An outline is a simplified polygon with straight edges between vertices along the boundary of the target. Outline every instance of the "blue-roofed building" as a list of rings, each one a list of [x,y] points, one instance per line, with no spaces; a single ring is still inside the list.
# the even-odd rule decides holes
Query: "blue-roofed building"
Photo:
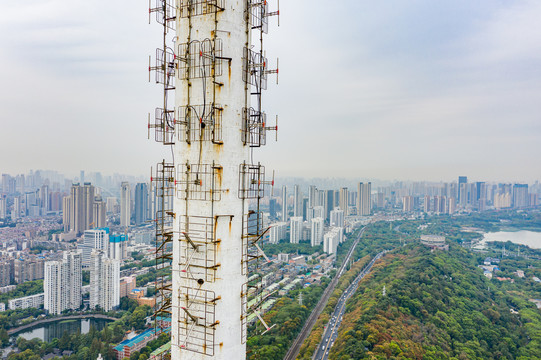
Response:
[[[117,360],[121,360],[125,358],[129,358],[133,352],[138,351],[147,345],[147,343],[157,338],[156,331],[154,328],[151,328],[146,330],[140,334],[130,339],[126,339],[113,348],[115,352]],[[168,333],[170,332],[170,328],[164,330],[164,332]]]
[[[128,236],[124,234],[113,234],[109,236],[109,257],[118,260],[124,260],[127,256],[127,252]]]

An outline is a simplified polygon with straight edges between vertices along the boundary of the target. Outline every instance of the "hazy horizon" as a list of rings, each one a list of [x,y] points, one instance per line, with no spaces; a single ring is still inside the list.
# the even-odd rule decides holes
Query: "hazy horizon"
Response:
[[[531,0],[436,3],[426,0],[405,3],[395,0],[381,3],[353,0],[334,2],[300,0],[281,3],[280,28],[273,17],[265,43],[271,68],[280,57],[280,83],[277,87],[271,78],[263,101],[269,120],[279,115],[278,143],[274,143],[274,134],[269,134],[268,145],[256,157],[279,177],[323,177],[449,182],[464,174],[473,181],[533,182],[541,178],[541,72],[538,65],[541,58],[541,3]],[[153,22],[148,26],[148,2],[35,0],[5,4],[0,15],[0,38],[2,130],[0,134],[1,173],[24,173],[33,168],[52,168],[64,173],[78,174],[79,170],[150,176],[150,168],[170,154],[169,149],[147,138],[147,114],[160,104],[160,87],[148,82],[148,58],[160,44],[160,27]]]

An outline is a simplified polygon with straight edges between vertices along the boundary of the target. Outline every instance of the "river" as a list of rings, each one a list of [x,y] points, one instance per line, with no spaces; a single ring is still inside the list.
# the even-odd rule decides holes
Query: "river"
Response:
[[[517,244],[526,245],[534,249],[541,249],[541,232],[538,232],[521,230],[513,232],[504,231],[489,233],[484,233],[483,238],[478,245],[484,246],[486,242],[496,241],[503,242],[510,241]]]
[[[84,334],[89,332],[91,325],[92,325],[98,330],[102,330],[109,321],[105,319],[97,319],[92,318],[88,319],[81,319],[61,320],[49,323],[41,324],[12,336],[16,337],[20,336],[28,340],[35,338],[38,338],[43,341],[50,342],[55,338],[60,338],[65,330],[69,333],[74,333],[79,331]]]

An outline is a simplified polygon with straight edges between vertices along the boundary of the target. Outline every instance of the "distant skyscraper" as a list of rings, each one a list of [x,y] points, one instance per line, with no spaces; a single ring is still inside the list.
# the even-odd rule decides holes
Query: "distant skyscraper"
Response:
[[[330,212],[330,225],[336,227],[345,227],[344,216],[344,212],[341,208],[336,208]]]
[[[295,185],[294,188],[294,214],[292,214],[296,217],[302,217],[303,215],[303,211],[302,207],[303,203],[303,195],[301,190],[300,189],[299,185]]]
[[[124,260],[127,256],[127,248],[128,236],[125,234],[112,234],[109,236],[108,255],[109,259]]]
[[[130,226],[131,220],[131,193],[130,184],[127,182],[123,182],[121,183],[120,206],[120,225],[124,227]]]
[[[328,219],[327,212],[328,205],[327,202],[327,196],[326,191],[322,190],[319,190],[318,193],[318,206],[322,208],[322,213],[321,217],[325,220]]]
[[[347,215],[349,214],[348,210],[349,208],[348,189],[346,188],[342,188],[340,189],[339,198],[339,206],[343,211],[344,209],[344,214]]]
[[[365,183],[360,182],[358,185],[357,198],[357,215],[363,216],[367,216],[371,214],[371,210],[372,206],[371,201],[371,182]]]
[[[316,186],[314,185],[310,185],[309,189],[308,206],[309,208],[313,208],[315,206],[320,205],[317,203],[318,199],[318,191]]]
[[[9,188],[11,176],[8,174],[2,174],[2,192],[5,194],[10,194]]]
[[[269,242],[272,244],[278,244],[281,240],[286,239],[287,229],[287,223],[283,222],[279,222],[274,224],[270,227],[270,231]]]
[[[77,183],[72,185],[71,189],[70,196],[64,198],[63,204],[64,218],[63,216],[64,226],[64,231],[74,231],[77,235],[92,227],[95,227],[93,216],[94,206],[94,196],[95,188],[89,183],[85,183],[83,186]]]
[[[424,207],[423,205],[424,212],[426,212],[427,213],[432,211],[431,201],[431,197],[429,195],[425,195],[424,198]]]
[[[120,302],[120,261],[107,258],[106,253],[100,250],[94,249],[91,254],[90,269],[90,308],[93,309],[98,307],[105,311],[109,311],[117,307]]]
[[[326,218],[330,218],[330,214],[332,210],[335,206],[334,205],[334,190],[327,190],[325,191],[326,195],[326,202],[325,206]]]
[[[50,208],[49,206],[50,198],[49,187],[46,185],[42,185],[40,189],[40,205],[42,214],[45,215]]]
[[[7,217],[7,199],[6,195],[0,195],[0,219],[8,218]]]
[[[276,219],[276,212],[277,204],[276,199],[272,198],[269,201],[269,209],[270,217],[274,219],[275,217]]]
[[[377,208],[382,209],[385,207],[385,194],[381,192],[378,192],[376,196],[376,204]]]
[[[109,228],[101,228],[99,229],[86,230],[84,233],[83,241],[84,242],[77,247],[81,250],[82,260],[82,265],[87,268],[90,264],[90,259],[92,250],[96,249],[105,251],[107,254],[109,247]]]
[[[341,239],[343,235],[343,230],[342,228],[332,227],[325,235],[324,233],[323,247],[323,251],[329,254],[333,254],[337,252],[337,247],[341,241]]]
[[[18,219],[20,217],[21,211],[20,199],[17,195],[15,198],[14,196],[14,202],[13,207],[11,213],[11,219],[14,220]]]
[[[100,197],[96,198],[93,205],[93,211],[94,227],[96,227],[101,228],[106,226],[106,204],[104,203],[100,195]]]
[[[447,213],[450,214],[454,214],[456,211],[456,199],[453,197],[449,197],[448,200]]]
[[[290,243],[299,243],[299,242],[301,238],[303,225],[303,221],[302,217],[292,217],[290,220]]]
[[[462,183],[460,184],[459,185],[459,193],[458,191],[459,205],[462,207],[466,207],[466,206],[468,203],[468,184],[466,183]]]
[[[467,176],[459,176],[458,179],[458,189],[457,187],[458,193],[458,202],[461,206],[462,205],[467,203],[467,199],[463,198],[465,194],[467,197],[467,193],[461,191],[462,187],[462,184],[464,184],[464,188],[465,187],[468,181],[467,178]]]
[[[415,204],[413,196],[404,196],[403,199],[403,212],[412,212],[414,209],[414,204]]]
[[[148,220],[147,216],[148,212],[148,187],[146,183],[137,183],[135,190],[135,225],[142,225]]]
[[[49,313],[59,315],[66,309],[77,310],[81,305],[81,289],[82,281],[81,258],[81,253],[69,251],[63,253],[63,259],[60,261],[49,261],[45,263],[44,296],[44,307]]]
[[[312,214],[311,218],[315,218],[319,217],[324,218],[324,207],[319,205],[317,206],[316,206],[311,210],[313,211]]]
[[[324,219],[320,217],[315,218],[311,219],[311,245],[313,246],[317,246],[322,244],[323,239],[323,235]]]
[[[515,208],[523,208],[528,207],[530,202],[528,190],[528,184],[514,184],[513,186],[512,199],[512,206]]]
[[[288,218],[287,209],[287,188],[284,184],[282,187],[282,222],[287,222]]]

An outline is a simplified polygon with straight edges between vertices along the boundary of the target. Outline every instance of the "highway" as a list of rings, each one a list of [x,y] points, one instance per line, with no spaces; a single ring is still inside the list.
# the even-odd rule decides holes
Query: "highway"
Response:
[[[326,305],[337,284],[338,281],[345,271],[347,265],[366,228],[364,226],[360,231],[358,237],[352,245],[335,277],[331,281],[324,292],[320,300],[308,318],[299,334],[289,349],[284,358],[284,360],[295,360],[303,343],[310,333],[317,319]]]
[[[345,305],[347,301],[356,291],[359,283],[370,271],[374,263],[386,253],[386,250],[376,255],[366,267],[361,271],[357,277],[344,292],[340,298],[331,316],[331,318],[325,329],[321,343],[319,344],[313,359],[316,360],[327,360],[329,352],[338,334],[338,330],[342,320],[345,310]]]

